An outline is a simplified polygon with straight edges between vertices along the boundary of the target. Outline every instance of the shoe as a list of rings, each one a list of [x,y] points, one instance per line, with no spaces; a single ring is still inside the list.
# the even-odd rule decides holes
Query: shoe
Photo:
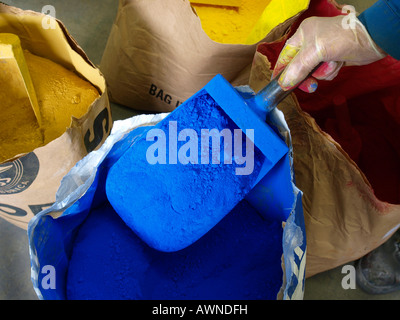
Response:
[[[379,247],[369,253],[355,262],[357,287],[369,294],[384,294],[394,292],[400,290],[400,231],[397,231],[392,237]]]

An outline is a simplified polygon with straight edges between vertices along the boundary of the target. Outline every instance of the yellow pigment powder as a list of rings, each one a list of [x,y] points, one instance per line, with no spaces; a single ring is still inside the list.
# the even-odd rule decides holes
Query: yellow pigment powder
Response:
[[[0,132],[0,163],[19,154],[30,152],[37,148],[42,146],[62,135],[70,125],[72,116],[79,118],[86,114],[90,105],[99,97],[99,93],[94,86],[71,71],[56,63],[44,58],[35,55],[25,50],[24,55],[34,87],[41,115],[42,125],[40,129],[31,107],[26,99],[21,101],[12,95],[12,88],[0,87],[0,101],[11,101],[11,107],[5,108],[0,105],[0,116],[2,120]]]
[[[99,95],[95,87],[87,81],[81,78],[74,73],[61,66],[47,59],[34,55],[25,50],[25,56],[37,96],[42,117],[44,133],[44,142],[45,144],[55,139],[65,132],[66,128],[70,126],[72,116],[79,118],[88,112],[88,108]]]
[[[239,7],[218,6],[202,4],[195,4],[196,1],[192,1],[192,5],[195,9],[201,21],[203,29],[212,40],[222,43],[241,44],[245,43],[252,30],[261,16],[264,10],[271,0],[242,0]]]

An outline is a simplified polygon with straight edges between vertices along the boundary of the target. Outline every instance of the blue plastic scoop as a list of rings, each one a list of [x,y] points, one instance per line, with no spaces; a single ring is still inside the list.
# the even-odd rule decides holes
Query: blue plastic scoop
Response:
[[[201,90],[186,101],[155,126],[146,128],[109,171],[106,183],[106,192],[110,203],[125,222],[137,235],[151,247],[161,251],[170,252],[185,248],[200,238],[212,228],[240,202],[278,163],[288,152],[288,147],[282,139],[265,121],[268,113],[291,92],[281,90],[276,80],[271,81],[262,91],[249,99],[244,99],[221,75],[217,75]]]

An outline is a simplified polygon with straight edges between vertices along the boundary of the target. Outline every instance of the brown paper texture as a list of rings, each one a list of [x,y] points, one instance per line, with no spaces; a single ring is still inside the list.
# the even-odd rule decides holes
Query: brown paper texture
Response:
[[[46,28],[49,17],[32,11],[26,11],[0,3],[0,32],[16,33],[20,38],[22,46],[34,54],[46,58],[75,71],[95,86],[101,95],[89,108],[87,113],[80,119],[71,118],[71,125],[63,135],[44,146],[24,155],[20,155],[0,165],[0,217],[19,227],[26,229],[29,221],[36,214],[53,203],[62,178],[81,159],[91,151],[99,148],[111,131],[112,121],[105,81],[99,70],[91,63],[86,55],[76,42],[68,33],[64,25],[58,20],[54,20],[54,28]]]
[[[173,110],[179,105],[198,91],[217,74],[221,74],[234,85],[247,85],[252,61],[257,45],[224,44],[215,42],[209,38],[202,28],[200,20],[188,0],[129,0],[125,1],[120,0],[118,12],[106,45],[100,67],[106,79],[109,92],[110,100],[137,110],[146,110],[158,112],[168,112]],[[275,28],[265,37],[262,41],[272,41],[282,36],[290,25],[300,15],[298,14]]]
[[[381,201],[375,197],[372,189],[367,179],[363,173],[342,148],[329,135],[322,131],[313,118],[307,113],[302,111],[293,93],[281,103],[278,107],[284,114],[291,132],[294,154],[294,166],[296,185],[303,193],[303,205],[306,229],[307,247],[307,255],[306,278],[358,259],[379,246],[387,240],[400,226],[400,205],[389,204]],[[250,86],[256,91],[262,89],[267,83],[271,76],[270,64],[265,56],[258,52],[255,54],[250,79]]]

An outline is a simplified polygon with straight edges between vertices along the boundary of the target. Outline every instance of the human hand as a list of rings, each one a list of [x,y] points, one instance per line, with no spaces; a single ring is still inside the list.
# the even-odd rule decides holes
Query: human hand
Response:
[[[344,15],[334,17],[312,17],[304,20],[300,25],[296,32],[286,43],[279,57],[273,72],[272,79],[282,72],[278,82],[284,90],[288,90],[298,85],[300,89],[306,92],[314,92],[317,88],[318,83],[317,80],[332,80],[338,73],[342,66],[366,65],[379,60],[385,57],[386,53],[376,45],[361,22],[355,17],[355,28],[344,28],[342,24]],[[307,76],[322,62],[323,62],[319,68],[309,77]]]

